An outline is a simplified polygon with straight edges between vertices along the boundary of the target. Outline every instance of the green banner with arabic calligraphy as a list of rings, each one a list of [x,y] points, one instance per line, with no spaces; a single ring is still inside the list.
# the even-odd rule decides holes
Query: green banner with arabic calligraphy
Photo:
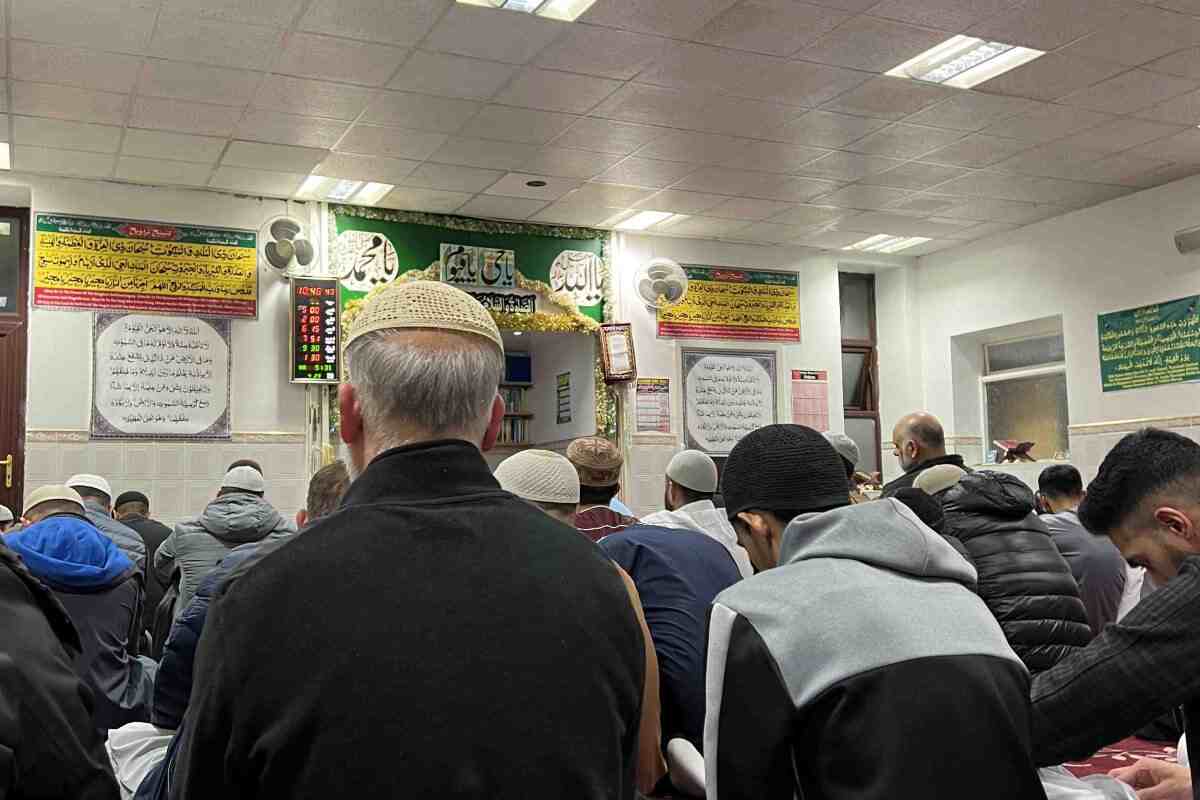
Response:
[[[1194,296],[1172,301],[1099,315],[1098,320],[1100,365],[1103,391],[1114,391],[1200,380],[1200,297]]]

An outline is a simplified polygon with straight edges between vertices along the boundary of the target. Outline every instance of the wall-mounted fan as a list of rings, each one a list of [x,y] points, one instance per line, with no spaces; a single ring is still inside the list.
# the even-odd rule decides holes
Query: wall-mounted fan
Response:
[[[647,262],[639,271],[634,282],[639,296],[648,308],[658,310],[676,305],[683,301],[688,287],[688,278],[683,268],[675,261],[665,258],[654,258]]]
[[[314,261],[315,251],[301,222],[294,217],[278,216],[267,221],[259,232],[260,254],[271,267],[283,273],[296,269],[307,267]]]

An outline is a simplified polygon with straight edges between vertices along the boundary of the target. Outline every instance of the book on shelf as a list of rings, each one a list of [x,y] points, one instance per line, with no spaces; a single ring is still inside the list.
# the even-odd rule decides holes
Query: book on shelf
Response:
[[[502,398],[505,404],[506,411],[514,414],[527,412],[527,397],[528,387],[520,387],[516,386],[502,385],[499,390]]]
[[[518,446],[528,445],[529,427],[530,419],[523,417],[507,417],[503,420],[497,441],[497,445]]]

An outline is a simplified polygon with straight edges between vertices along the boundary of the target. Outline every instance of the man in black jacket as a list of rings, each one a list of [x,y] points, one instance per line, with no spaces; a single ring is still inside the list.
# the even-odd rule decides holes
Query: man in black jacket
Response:
[[[1085,648],[1036,678],[1032,687],[1034,755],[1040,765],[1087,757],[1101,747],[1121,739],[1175,707],[1184,705],[1189,753],[1200,753],[1195,727],[1200,717],[1200,580],[1200,444],[1176,433],[1146,428],[1123,439],[1108,453],[1079,510],[1080,520],[1089,531],[1108,536],[1132,566],[1142,566],[1161,588],[1146,597],[1120,621],[1110,624]],[[1200,784],[1186,767],[1141,763],[1121,774],[1135,779],[1139,789],[1158,790],[1152,796],[1173,800],[1190,784],[1192,797],[1200,800]],[[1194,754],[1190,763],[1200,763]]]
[[[1012,475],[993,471],[980,471],[964,475],[957,484],[939,494],[945,514],[945,533],[961,540],[978,572],[978,591],[1002,627],[1009,642],[1033,675],[1047,669],[1074,650],[1083,647],[1092,639],[1087,614],[1069,567],[1056,548],[1048,530],[1036,515],[1034,494],[1025,483]]]
[[[147,563],[152,565],[158,548],[172,533],[171,529],[150,517],[150,500],[144,493],[137,491],[126,491],[117,497],[114,506],[114,518],[138,533],[144,541],[147,551]],[[143,630],[153,635],[155,613],[166,589],[165,585],[152,568],[147,571],[143,613]]]
[[[18,800],[25,798],[71,798],[75,800],[117,800],[119,794],[101,738],[92,725],[91,692],[80,682],[71,665],[81,648],[78,635],[62,605],[25,567],[12,551],[0,543],[0,612],[4,633],[0,640],[0,797]]]
[[[940,464],[950,464],[965,469],[964,461],[960,455],[947,455],[945,448],[945,438],[942,426],[936,417],[924,412],[916,412],[901,419],[894,428],[892,438],[895,455],[905,473],[886,484],[883,489],[882,497],[890,497],[899,489],[911,487],[922,471]]]
[[[643,635],[621,579],[601,551],[582,537],[563,535],[562,524],[500,488],[480,451],[494,446],[505,408],[496,391],[503,372],[503,343],[492,317],[475,299],[446,283],[418,281],[395,284],[368,301],[350,323],[346,347],[349,381],[339,388],[342,435],[354,480],[339,510],[257,563],[215,598],[206,621],[171,796],[184,800],[221,798],[446,797],[497,800],[622,800],[633,797],[644,671]]]

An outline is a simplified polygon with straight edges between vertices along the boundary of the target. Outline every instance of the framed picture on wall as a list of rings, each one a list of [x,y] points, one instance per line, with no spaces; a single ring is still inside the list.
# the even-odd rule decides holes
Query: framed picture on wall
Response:
[[[600,326],[600,337],[602,366],[605,382],[612,383],[636,379],[636,360],[630,323],[613,323]]]
[[[719,350],[686,348],[681,350],[684,432],[685,446],[690,449],[697,449],[714,456],[726,456],[743,436],[757,428],[777,422],[777,374],[776,353],[770,351]]]

